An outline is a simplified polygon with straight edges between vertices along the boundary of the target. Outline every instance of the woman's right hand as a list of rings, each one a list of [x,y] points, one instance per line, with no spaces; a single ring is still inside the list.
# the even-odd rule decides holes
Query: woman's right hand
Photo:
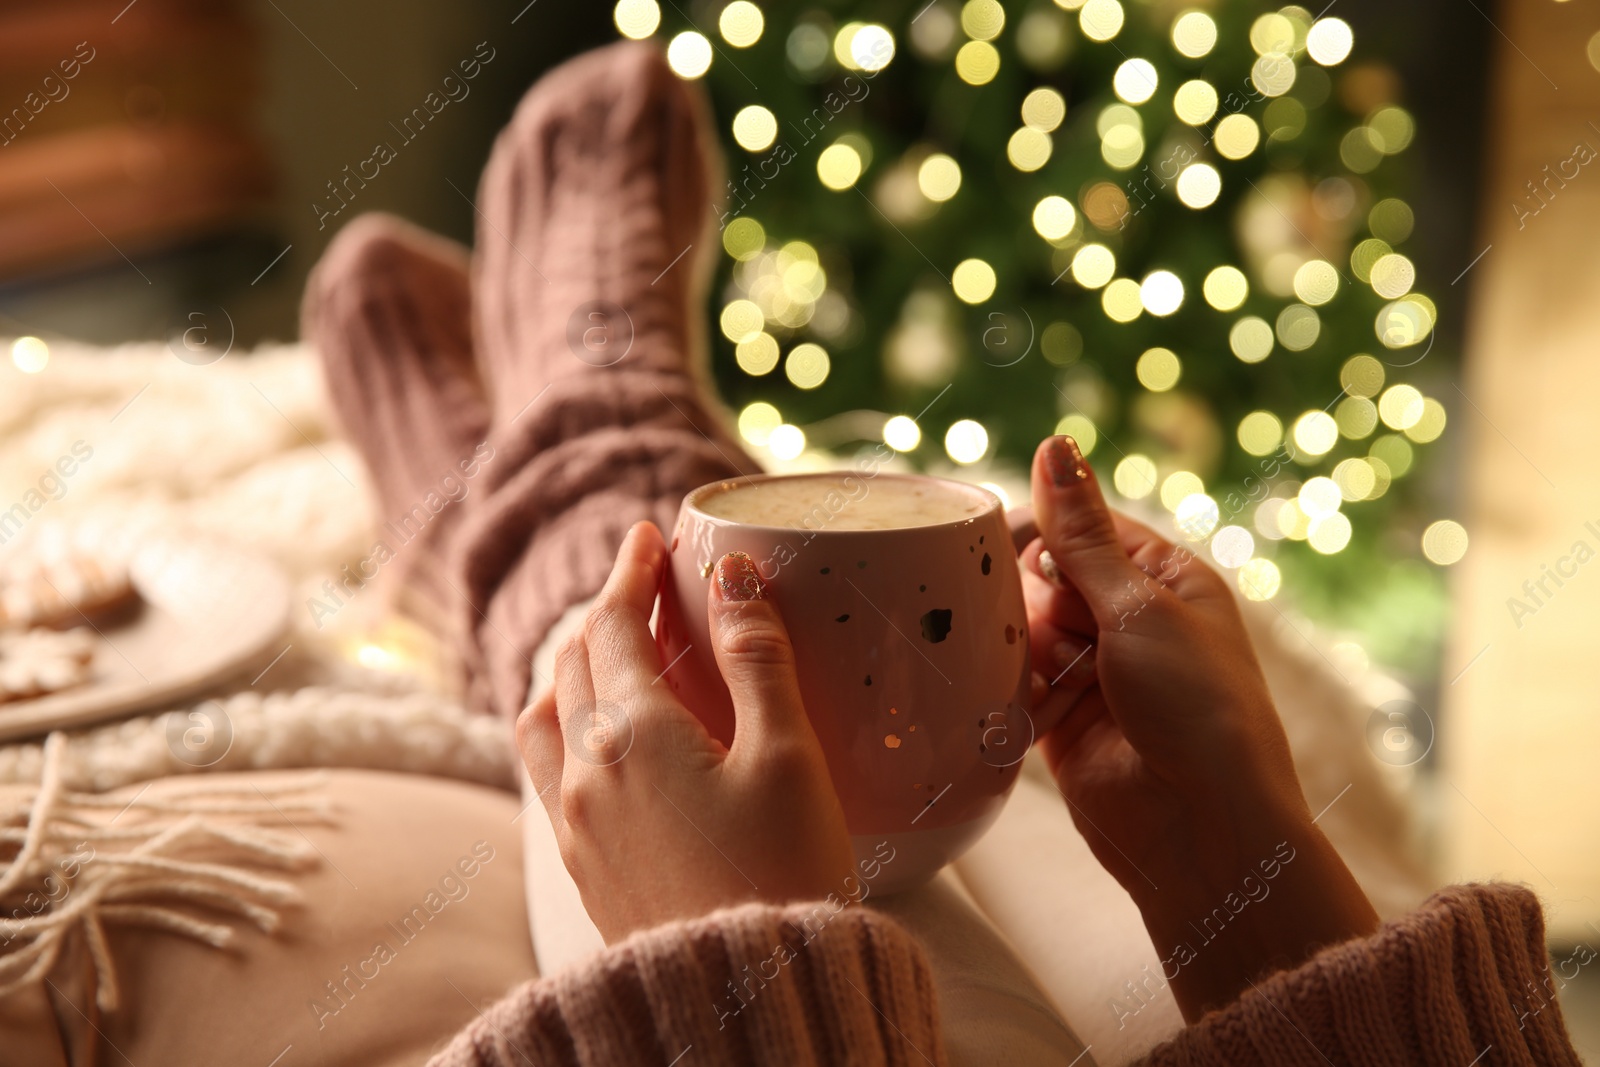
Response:
[[[1315,825],[1300,789],[1287,741],[1232,595],[1221,577],[1194,554],[1108,508],[1093,473],[1070,438],[1053,436],[1039,447],[1033,469],[1033,503],[1040,536],[1022,554],[1034,662],[1048,672],[1035,694],[1035,719],[1053,722],[1043,737],[1046,756],[1074,819],[1095,855],[1138,903],[1182,1011],[1191,1020],[1236,998],[1256,978],[1275,968],[1298,965],[1315,949],[1376,930],[1377,916],[1341,860]]]

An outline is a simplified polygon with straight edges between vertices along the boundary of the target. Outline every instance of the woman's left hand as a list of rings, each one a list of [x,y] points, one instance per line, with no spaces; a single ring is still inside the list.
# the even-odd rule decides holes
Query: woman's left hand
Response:
[[[592,919],[609,944],[649,927],[748,901],[786,902],[858,895],[849,834],[823,755],[801,702],[792,649],[783,622],[748,556],[730,554],[717,561],[709,607],[716,659],[735,706],[736,724],[732,747],[721,745],[670,691],[648,623],[668,554],[657,527],[642,522],[629,530],[612,573],[581,630],[564,645],[557,658],[555,686],[522,713],[517,725],[518,746],[555,829],[561,854]]]

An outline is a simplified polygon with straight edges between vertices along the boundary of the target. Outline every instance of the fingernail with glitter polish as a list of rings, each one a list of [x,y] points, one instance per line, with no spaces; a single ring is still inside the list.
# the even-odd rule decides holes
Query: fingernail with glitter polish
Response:
[[[1048,550],[1041,550],[1038,558],[1039,568],[1044,578],[1058,586],[1063,584],[1058,565]]]
[[[1045,453],[1047,472],[1052,483],[1057,488],[1067,488],[1088,479],[1090,470],[1075,440],[1069,436],[1062,435],[1052,439]]]
[[[734,602],[766,599],[767,587],[760,577],[753,559],[745,552],[735,551],[725,554],[717,563],[715,575],[720,597],[723,601]]]

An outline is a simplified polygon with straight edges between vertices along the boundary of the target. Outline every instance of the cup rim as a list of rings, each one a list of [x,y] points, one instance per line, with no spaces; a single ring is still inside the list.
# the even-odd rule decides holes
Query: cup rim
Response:
[[[699,486],[685,495],[683,507],[702,521],[716,526],[738,528],[764,532],[793,532],[794,527],[743,522],[711,514],[699,506],[702,500],[717,493],[728,491],[744,484],[811,479],[840,481],[851,474],[869,483],[884,478],[901,481],[931,482],[985,501],[987,505],[983,510],[966,517],[942,522],[868,530],[857,529],[843,530],[831,529],[807,530],[812,537],[893,535],[951,528],[969,524],[997,513],[1004,517],[1005,506],[997,494],[979,485],[943,477],[903,472],[881,472],[870,475],[849,469],[841,471],[824,471],[751,475],[722,479]]]

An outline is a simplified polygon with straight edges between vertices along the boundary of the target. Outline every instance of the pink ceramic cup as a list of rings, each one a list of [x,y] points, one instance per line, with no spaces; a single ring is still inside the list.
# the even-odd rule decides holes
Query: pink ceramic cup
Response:
[[[802,526],[745,525],[706,513],[701,503],[746,481],[704,485],[686,496],[674,531],[657,626],[658,647],[672,690],[724,744],[734,735],[733,707],[714,661],[706,606],[712,565],[725,553],[739,549],[753,557],[784,618],[794,647],[804,704],[821,743],[864,870],[874,858],[872,892],[891,892],[922,883],[975,842],[996,819],[1033,737],[1028,710],[1030,674],[1025,611],[1018,566],[1000,500],[979,487],[940,479],[919,480],[974,502],[976,517],[917,527],[870,530],[831,529],[827,519],[887,480],[916,476],[842,473],[767,477],[815,479],[819,507]]]

